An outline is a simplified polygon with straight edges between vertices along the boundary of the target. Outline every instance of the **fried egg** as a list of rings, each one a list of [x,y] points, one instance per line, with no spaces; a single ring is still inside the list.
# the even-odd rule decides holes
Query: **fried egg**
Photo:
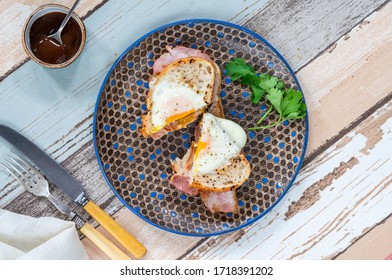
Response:
[[[240,154],[241,150],[245,146],[247,139],[244,129],[233,121],[216,117],[209,113],[205,113],[200,124],[201,128],[201,132],[194,155],[193,164],[193,174],[208,174],[228,163],[232,158]]]
[[[149,83],[149,89],[147,97],[147,112],[141,117],[142,125],[139,131],[145,137],[150,136],[154,139],[158,139],[170,132],[183,128],[191,123],[195,122],[211,103],[212,99],[212,95],[219,81],[216,75],[218,72],[214,64],[208,60],[196,57],[188,57],[173,62],[167,66],[157,75],[152,77]]]
[[[204,99],[204,95],[199,94],[185,83],[180,83],[173,80],[162,80],[154,86],[153,82],[152,85],[154,92],[151,99],[152,105],[151,114],[152,128],[151,132],[156,132],[172,122],[182,119],[191,114],[201,109],[205,108],[207,104]]]

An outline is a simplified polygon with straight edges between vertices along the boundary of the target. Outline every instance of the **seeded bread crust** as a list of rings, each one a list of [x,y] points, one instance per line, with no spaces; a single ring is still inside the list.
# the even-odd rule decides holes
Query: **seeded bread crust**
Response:
[[[249,163],[243,154],[239,154],[239,155],[231,159],[226,165],[207,174],[197,174],[193,176],[190,186],[198,189],[202,191],[211,192],[221,192],[230,191],[236,189],[242,185],[250,177],[251,168]]]

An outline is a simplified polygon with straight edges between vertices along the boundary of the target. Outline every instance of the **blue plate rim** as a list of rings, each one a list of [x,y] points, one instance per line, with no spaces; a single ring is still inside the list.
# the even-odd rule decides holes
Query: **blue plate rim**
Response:
[[[251,224],[259,220],[272,210],[281,200],[287,193],[293,184],[302,166],[307,149],[308,139],[308,109],[305,120],[304,142],[301,156],[297,167],[294,174],[287,187],[276,201],[256,218],[249,220],[242,224],[234,228],[229,229],[212,233],[202,233],[202,234],[182,232],[164,227],[149,220],[131,207],[119,194],[113,186],[107,176],[98,153],[97,137],[96,133],[97,119],[97,114],[103,90],[113,70],[117,65],[129,51],[147,37],[155,33],[176,25],[202,22],[219,24],[234,27],[247,33],[262,41],[266,45],[280,58],[287,68],[294,79],[296,84],[303,95],[303,100],[306,105],[305,97],[299,82],[293,71],[288,63],[282,55],[266,40],[260,35],[244,27],[230,22],[219,20],[204,18],[197,18],[195,19],[190,19],[182,20],[163,25],[143,35],[129,46],[117,59],[110,68],[103,81],[98,94],[94,110],[93,121],[93,142],[95,155],[100,169],[108,185],[120,201],[132,212],[140,218],[150,224],[160,229],[173,233],[187,236],[202,237],[216,236],[233,232],[246,227]]]

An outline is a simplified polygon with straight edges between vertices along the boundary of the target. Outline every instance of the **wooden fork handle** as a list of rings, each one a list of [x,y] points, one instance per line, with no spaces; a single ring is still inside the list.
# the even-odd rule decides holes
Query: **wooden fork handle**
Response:
[[[124,248],[136,258],[142,258],[146,252],[146,248],[134,237],[119,224],[98,206],[92,201],[88,201],[84,206],[84,208],[99,224],[103,226],[105,230],[109,232]]]
[[[100,249],[110,258],[114,260],[130,260],[130,257],[127,255],[109,240],[105,237],[99,232],[91,225],[87,223],[85,223],[81,229],[80,227],[80,231],[90,240]]]

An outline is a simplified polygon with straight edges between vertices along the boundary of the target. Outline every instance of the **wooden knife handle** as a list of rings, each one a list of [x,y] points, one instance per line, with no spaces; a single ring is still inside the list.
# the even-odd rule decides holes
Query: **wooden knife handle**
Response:
[[[85,223],[81,229],[80,227],[80,231],[89,239],[99,248],[110,258],[114,260],[130,260],[130,257],[127,255],[109,240],[105,237],[99,232],[91,225],[87,223]]]
[[[84,209],[101,225],[130,253],[136,258],[142,258],[146,252],[146,248],[134,237],[119,224],[98,206],[92,201],[88,201],[84,206]]]

